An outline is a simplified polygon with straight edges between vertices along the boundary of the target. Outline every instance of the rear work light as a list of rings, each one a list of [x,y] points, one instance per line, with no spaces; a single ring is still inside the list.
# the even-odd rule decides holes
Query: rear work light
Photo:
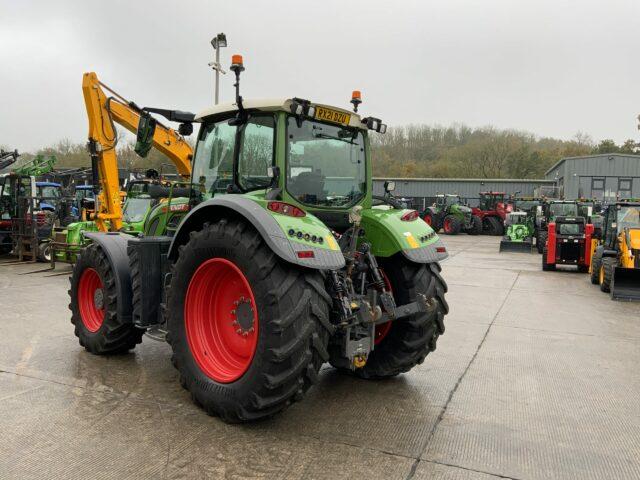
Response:
[[[419,212],[415,210],[411,210],[402,215],[401,218],[402,221],[413,221],[418,219],[419,217]]]
[[[276,201],[272,201],[267,204],[267,208],[271,211],[277,213],[293,217],[305,217],[306,213],[299,208],[290,204],[283,202]]]

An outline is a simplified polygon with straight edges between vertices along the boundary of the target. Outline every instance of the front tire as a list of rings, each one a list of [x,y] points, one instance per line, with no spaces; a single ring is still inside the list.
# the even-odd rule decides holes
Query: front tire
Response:
[[[599,285],[599,280],[600,270],[602,263],[602,249],[597,247],[591,260],[591,265],[590,280],[593,285]]]
[[[536,246],[538,253],[543,253],[543,252],[545,248],[548,236],[548,232],[546,231],[539,231],[538,235],[536,239]]]
[[[600,287],[601,291],[609,294],[611,290],[611,286],[614,270],[617,264],[617,258],[611,257],[604,257],[601,264],[599,278],[600,276]]]
[[[117,312],[118,295],[113,268],[103,250],[97,244],[91,244],[82,251],[74,267],[71,279],[71,288],[68,292],[71,299],[69,307],[72,312],[71,322],[75,327],[75,334],[79,339],[79,343],[88,351],[94,354],[106,354],[123,353],[133,348],[142,341],[143,330],[138,329],[129,321],[124,321],[118,317]]]
[[[482,220],[477,216],[473,215],[471,220],[471,228],[467,230],[467,234],[472,235],[478,235],[482,233]]]
[[[547,263],[547,250],[546,246],[543,250],[542,255],[542,270],[545,271],[555,271],[556,269],[556,265]]]
[[[444,318],[449,309],[445,296],[447,286],[440,273],[442,269],[438,263],[424,264],[416,264],[399,255],[379,259],[379,264],[389,281],[397,306],[416,301],[418,293],[424,294],[435,307],[433,311],[420,313],[394,321],[384,333],[384,337],[376,340],[375,348],[370,354],[364,367],[352,372],[357,376],[367,379],[377,379],[395,376],[401,373],[407,372],[417,365],[422,363],[427,355],[436,349],[437,338],[445,332]],[[342,367],[344,362],[331,360],[334,365]]]
[[[283,262],[265,243],[261,236],[245,222],[224,219],[191,234],[189,242],[180,249],[179,257],[174,266],[171,283],[168,289],[168,340],[173,350],[172,360],[180,375],[181,384],[190,391],[193,399],[208,413],[229,422],[251,421],[273,415],[301,398],[308,388],[316,382],[320,366],[328,359],[327,346],[329,334],[329,296],[325,291],[320,273]]]

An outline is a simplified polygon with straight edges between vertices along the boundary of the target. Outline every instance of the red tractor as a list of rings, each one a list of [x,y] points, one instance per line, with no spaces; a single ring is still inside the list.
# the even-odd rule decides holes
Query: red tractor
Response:
[[[584,273],[588,271],[591,261],[591,240],[594,230],[594,225],[586,223],[585,217],[556,217],[555,221],[548,224],[548,237],[543,251],[542,260],[542,271],[556,270],[556,265],[573,265],[577,266],[579,272]]]
[[[472,214],[480,218],[482,222],[482,230],[483,234],[500,236],[504,234],[504,222],[506,215],[512,211],[512,205],[505,201],[506,194],[503,192],[480,192],[480,198],[479,207],[472,208]]]

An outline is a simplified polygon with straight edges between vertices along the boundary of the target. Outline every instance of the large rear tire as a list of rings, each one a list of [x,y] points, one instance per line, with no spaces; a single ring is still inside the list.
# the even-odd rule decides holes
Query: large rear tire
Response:
[[[88,351],[95,354],[110,354],[127,352],[141,342],[144,331],[136,328],[130,321],[124,321],[118,317],[117,312],[118,295],[113,268],[103,250],[97,244],[91,244],[82,251],[74,267],[71,279],[71,288],[68,292],[71,299],[69,307],[72,313],[71,323],[75,325],[75,334],[79,339],[79,343]]]
[[[329,313],[330,298],[324,289],[323,280],[319,272],[298,267],[282,261],[265,243],[260,235],[249,225],[242,221],[223,219],[192,234],[187,244],[180,248],[179,257],[173,268],[167,303],[168,340],[173,350],[172,364],[179,370],[181,385],[191,392],[192,397],[208,414],[216,415],[229,422],[251,421],[273,415],[301,398],[308,388],[317,381],[320,366],[328,359]]]
[[[375,349],[370,353],[365,367],[352,371],[357,376],[368,379],[376,379],[394,376],[409,371],[415,366],[422,363],[427,355],[436,349],[437,338],[445,332],[444,318],[449,309],[445,297],[447,286],[440,274],[441,268],[438,263],[424,264],[416,264],[399,255],[379,259],[379,264],[390,284],[396,303],[401,305],[416,301],[418,292],[424,295],[437,307],[429,313],[420,313],[392,322],[384,331],[384,335],[376,338]],[[343,371],[349,371],[345,367],[348,363],[341,355],[341,347],[333,344],[330,349],[332,356],[331,363]]]

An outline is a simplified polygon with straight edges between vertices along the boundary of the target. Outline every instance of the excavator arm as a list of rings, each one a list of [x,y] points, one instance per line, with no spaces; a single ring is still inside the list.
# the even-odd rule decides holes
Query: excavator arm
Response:
[[[165,112],[158,109],[142,109],[134,103],[127,100],[99,81],[95,72],[84,73],[82,87],[89,124],[89,149],[91,156],[93,170],[97,175],[97,183],[101,188],[97,200],[95,219],[98,229],[102,231],[118,231],[122,226],[121,196],[119,184],[116,146],[117,144],[116,123],[136,134],[141,117],[149,115],[148,111]],[[176,167],[179,174],[184,177],[189,177],[191,173],[192,148],[177,131],[156,121],[153,133],[153,146],[169,158]],[[184,112],[177,112],[180,120],[185,120]],[[171,113],[176,111],[165,111]],[[112,95],[107,95],[106,91]]]

